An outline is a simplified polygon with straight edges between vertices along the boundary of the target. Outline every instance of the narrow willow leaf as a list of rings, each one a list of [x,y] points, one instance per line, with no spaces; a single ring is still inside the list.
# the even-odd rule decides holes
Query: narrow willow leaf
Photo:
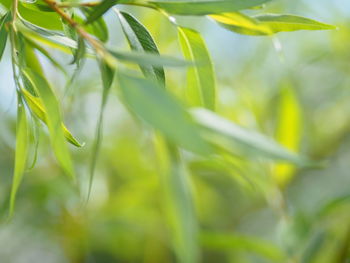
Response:
[[[295,152],[299,151],[299,147],[301,140],[301,133],[302,129],[301,124],[301,110],[296,95],[291,86],[287,84],[281,91],[280,98],[278,113],[279,115],[277,120],[276,139],[279,143],[288,149]],[[274,170],[274,177],[276,181],[280,186],[284,186],[291,180],[293,175],[295,171],[295,167],[290,164],[281,163],[275,165]]]
[[[185,15],[195,15],[193,16],[202,15],[215,14],[227,12],[233,12],[250,8],[260,5],[269,1],[270,0],[234,0],[236,1],[228,0],[220,1],[214,1],[150,1],[149,3],[153,4],[154,6],[163,10],[170,14]]]
[[[32,136],[34,144],[33,147],[33,154],[31,154],[32,158],[31,164],[29,166],[27,170],[30,170],[34,168],[37,161],[39,144],[40,140],[40,123],[38,119],[36,118],[32,118]]]
[[[275,15],[271,14],[265,15],[261,15],[250,17],[241,13],[236,12],[234,13],[228,13],[213,15],[209,16],[212,18],[221,26],[229,30],[240,34],[257,36],[266,35],[271,35],[276,33],[283,32],[302,30],[322,30],[335,29],[334,26],[318,22],[314,20],[298,16],[290,15]]]
[[[54,12],[54,10],[50,7],[42,0],[37,0],[32,2],[28,1],[20,1],[20,4],[24,7],[28,9],[35,10],[35,11],[50,12]]]
[[[190,106],[201,106],[213,110],[215,109],[216,93],[215,76],[211,59],[203,39],[199,33],[191,29],[178,27],[179,39],[185,58],[196,63],[196,66],[188,68],[187,81],[187,96]]]
[[[200,135],[197,127],[190,116],[185,110],[168,92],[161,88],[154,82],[150,80],[135,77],[120,73],[118,76],[122,97],[129,108],[133,112],[139,117],[156,129],[160,131],[171,141],[178,144],[187,149],[199,153],[206,154],[210,152],[211,150],[208,144],[204,141]]]
[[[159,55],[158,49],[150,33],[136,18],[129,14],[125,12],[118,11],[117,14],[119,18],[123,31],[128,41],[131,48],[136,51],[141,52],[146,51],[144,52],[154,53]],[[165,84],[165,75],[163,67],[155,67],[144,65],[140,65],[141,69],[145,75],[145,76],[157,79],[160,83]]]
[[[209,16],[216,21],[219,25],[229,30],[240,34],[257,36],[264,35],[269,35],[273,34],[272,30],[266,25],[253,18],[238,12],[231,13],[227,13],[214,15]]]
[[[159,163],[161,168],[160,173],[162,177],[162,181],[164,194],[165,197],[164,202],[165,211],[168,218],[171,232],[172,244],[179,263],[195,263],[199,262],[198,225],[194,206],[191,181],[183,160],[178,149],[173,145],[165,140],[160,136],[156,136],[155,140],[155,144]]]
[[[192,65],[192,63],[188,61],[185,61],[185,60],[172,57],[160,55],[156,55],[152,53],[136,52],[130,52],[110,51],[111,54],[117,59],[123,61],[132,62],[140,65],[147,66],[151,65],[153,66],[160,67],[164,66],[175,67],[183,67]]]
[[[87,31],[88,32],[97,37],[100,41],[105,42],[107,42],[109,35],[108,29],[105,21],[102,16],[85,26]],[[93,10],[92,8],[82,7],[84,8],[79,9],[84,13],[85,17],[89,17],[91,14]],[[79,23],[83,23],[84,20],[79,18],[78,16],[75,16],[75,20]]]
[[[13,179],[10,197],[9,214],[10,218],[13,215],[15,204],[16,195],[20,184],[22,180],[26,167],[28,156],[29,136],[29,132],[27,118],[24,105],[22,99],[20,95],[18,95],[17,117],[16,134],[16,142],[15,161]]]
[[[24,76],[32,85],[39,96],[42,103],[45,114],[45,119],[49,130],[51,143],[55,154],[59,162],[66,174],[70,175],[72,178],[75,175],[73,166],[69,151],[66,143],[65,142],[64,132],[62,128],[62,124],[60,111],[58,102],[48,82],[38,74],[27,68],[22,70]]]
[[[10,13],[6,13],[2,18],[1,16],[0,23],[0,62],[2,57],[2,56],[4,52],[6,46],[7,38],[8,34],[6,29],[5,27],[6,23],[10,20],[11,16],[11,14]]]
[[[246,236],[230,234],[218,233],[210,233],[206,232],[200,235],[200,239],[203,246],[212,250],[223,251],[244,251],[258,255],[268,260],[268,262],[284,262],[288,259],[281,249],[265,240],[261,240],[255,237]]]
[[[27,90],[23,89],[21,90],[28,105],[28,106],[35,115],[37,117],[46,124],[47,124],[47,115],[44,109],[44,107],[39,97],[36,97],[31,94],[27,91]],[[74,145],[78,147],[82,147],[84,145],[77,141],[65,126],[62,122],[62,128],[65,138],[66,136],[67,141]]]
[[[68,74],[64,67],[54,59],[48,51],[40,45],[28,38],[26,38],[26,40],[33,48],[37,50],[50,61],[53,66],[58,69],[66,76],[68,76]]]
[[[51,30],[56,30],[60,31],[63,29],[61,19],[59,15],[57,13],[53,12],[45,12],[34,10],[29,9],[25,7],[20,3],[19,6],[19,12],[22,18],[25,20],[43,28]]]
[[[104,61],[99,61],[99,65],[102,79],[103,89],[101,104],[100,109],[99,116],[96,128],[95,136],[93,145],[92,154],[92,159],[90,165],[90,174],[88,194],[87,200],[88,200],[91,192],[92,184],[94,176],[96,165],[101,144],[103,138],[102,137],[103,121],[104,111],[113,81],[114,80],[115,70],[107,65]]]
[[[83,38],[79,37],[78,40],[78,45],[77,50],[76,48],[74,52],[73,61],[72,60],[71,64],[76,64],[78,68],[79,67],[80,67],[82,63],[81,63],[85,56],[86,50],[86,46]]]
[[[213,143],[224,149],[236,154],[244,154],[251,157],[256,156],[271,158],[273,159],[287,161],[299,165],[312,165],[308,161],[285,148],[272,139],[267,137],[264,135],[257,132],[246,129],[237,125],[232,122],[217,115],[213,112],[203,109],[194,109],[191,115],[195,118],[196,122],[208,131],[206,138]]]
[[[253,18],[266,25],[275,33],[281,32],[285,32],[301,30],[327,30],[336,29],[335,26],[323,23],[307,18],[299,16],[289,15],[263,14],[265,15],[261,15],[255,16]]]
[[[85,23],[88,24],[89,24],[95,21],[104,15],[108,10],[119,2],[119,0],[102,0],[100,4],[93,8],[93,9],[88,18],[87,18]]]

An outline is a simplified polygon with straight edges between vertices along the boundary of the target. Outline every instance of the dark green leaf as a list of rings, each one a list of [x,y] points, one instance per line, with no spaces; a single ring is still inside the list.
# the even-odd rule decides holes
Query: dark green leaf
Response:
[[[93,9],[89,16],[84,23],[89,24],[100,18],[102,16],[112,7],[117,4],[120,0],[102,0],[100,4],[93,8]]]
[[[143,51],[151,53],[159,54],[158,49],[150,33],[136,18],[129,14],[125,12],[117,12],[123,31],[127,38],[130,46],[134,50],[139,52],[143,52]],[[144,65],[140,66],[144,74],[158,80],[161,83],[165,84],[165,75],[163,67],[155,67]]]

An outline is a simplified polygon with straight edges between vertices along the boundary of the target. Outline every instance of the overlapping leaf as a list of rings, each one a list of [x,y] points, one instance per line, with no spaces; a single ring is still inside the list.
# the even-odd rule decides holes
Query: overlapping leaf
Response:
[[[21,95],[18,95],[17,117],[16,134],[16,143],[15,162],[10,199],[9,213],[10,217],[12,216],[14,209],[16,196],[18,189],[23,177],[26,167],[28,157],[29,139],[29,132],[26,113],[25,111],[25,107],[22,100]]]
[[[117,12],[124,33],[128,41],[131,48],[136,51],[143,52],[147,52],[156,54],[160,55],[158,49],[151,35],[147,29],[134,17],[128,13],[119,11],[121,12]],[[141,69],[146,76],[153,78],[157,80],[161,83],[165,84],[165,75],[163,67],[154,67],[141,64]]]
[[[203,39],[199,33],[193,30],[186,28],[178,27],[179,39],[185,58],[197,65],[188,69],[187,80],[187,87],[186,91],[188,100],[191,106],[202,106],[212,110],[215,110],[216,98],[216,91],[215,76],[210,56]]]
[[[206,154],[210,152],[210,147],[202,138],[199,134],[198,128],[195,124],[190,116],[176,100],[167,92],[151,80],[135,77],[120,73],[118,77],[122,96],[125,102],[132,112],[152,126],[154,128],[160,131],[171,141],[185,148],[198,153]]]
[[[48,82],[42,77],[38,74],[27,68],[22,70],[24,78],[34,87],[36,93],[38,94],[43,106],[43,109],[46,114],[40,117],[44,117],[49,130],[51,143],[55,154],[60,164],[65,172],[70,176],[74,177],[74,170],[72,162],[68,148],[66,142],[65,143],[64,129],[62,129],[62,124],[60,111],[58,102]]]
[[[249,130],[239,126],[228,120],[221,117],[210,111],[203,109],[193,109],[192,114],[198,124],[204,128],[207,132],[206,138],[214,144],[234,154],[242,154],[254,157],[254,156],[265,157],[274,159],[287,161],[301,166],[310,164],[307,160],[288,150],[273,140],[257,132]]]

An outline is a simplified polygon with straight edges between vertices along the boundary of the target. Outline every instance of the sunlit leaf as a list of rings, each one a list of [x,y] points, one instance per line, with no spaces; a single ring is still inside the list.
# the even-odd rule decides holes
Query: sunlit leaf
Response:
[[[179,27],[178,29],[179,39],[185,58],[196,63],[196,66],[188,68],[187,81],[187,87],[186,91],[188,100],[191,106],[202,106],[212,110],[215,110],[216,98],[216,91],[215,76],[212,63],[204,41],[198,32],[187,28],[183,28]]]
[[[240,34],[260,36],[261,35],[271,35],[280,32],[284,32],[302,30],[324,30],[335,29],[335,27],[331,25],[326,24],[310,19],[298,16],[290,15],[283,15],[267,14],[250,17],[241,13],[235,12],[233,13],[228,13],[212,15],[210,17],[214,19],[220,25],[225,28],[229,30]]]
[[[59,30],[61,31],[63,29],[61,20],[59,15],[53,12],[45,12],[33,10],[27,8],[19,4],[19,12],[21,16],[22,17],[29,22],[30,22],[38,26],[51,30]]]
[[[61,114],[60,113],[58,102],[50,86],[46,80],[36,73],[27,68],[22,70],[25,77],[32,85],[39,96],[42,103],[46,118],[45,120],[49,130],[51,143],[55,154],[60,164],[65,172],[66,173],[74,178],[74,170],[69,151],[66,143],[65,142],[64,132],[62,128]]]
[[[269,35],[273,33],[271,29],[266,25],[253,18],[238,12],[231,13],[227,13],[214,15],[209,16],[216,21],[219,25],[229,30],[240,34],[249,35]]]
[[[265,14],[259,15],[253,17],[253,18],[266,25],[275,33],[280,32],[284,32],[302,30],[328,30],[335,29],[335,26],[323,23],[307,18],[299,16],[291,15],[266,14]]]
[[[27,90],[23,89],[21,90],[28,105],[31,110],[35,115],[37,117],[42,121],[47,124],[47,115],[44,109],[44,107],[39,97],[36,97],[31,94],[27,91]],[[83,145],[77,141],[65,126],[62,122],[62,128],[64,135],[68,141],[69,142],[74,145],[78,147],[82,147]]]
[[[299,151],[299,146],[301,139],[301,110],[295,94],[292,88],[288,85],[281,90],[280,100],[280,104],[278,112],[276,139],[279,143],[288,149],[295,152]],[[289,182],[292,177],[295,170],[294,166],[290,164],[284,164],[282,163],[275,166],[274,175],[275,179],[278,184],[282,186]]]

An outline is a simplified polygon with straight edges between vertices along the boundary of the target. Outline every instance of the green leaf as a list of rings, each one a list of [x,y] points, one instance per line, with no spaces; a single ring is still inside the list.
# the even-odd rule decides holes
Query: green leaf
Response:
[[[100,109],[99,116],[96,128],[95,136],[93,145],[92,154],[92,159],[90,165],[90,174],[88,194],[88,200],[90,195],[95,171],[95,169],[102,140],[102,135],[103,121],[104,111],[113,81],[114,80],[115,70],[109,66],[103,61],[99,61],[99,65],[102,79],[103,89],[101,104]]]
[[[268,262],[286,262],[286,255],[276,246],[264,240],[261,240],[255,237],[244,236],[240,235],[227,234],[215,233],[209,233],[207,232],[200,235],[202,245],[206,248],[213,249],[219,251],[244,251],[258,255],[269,260]]]
[[[3,54],[6,46],[7,39],[8,33],[5,27],[6,23],[10,20],[11,16],[11,15],[8,11],[2,18],[1,16],[0,23],[0,61],[1,59]]]
[[[160,54],[159,53],[158,49],[150,33],[136,18],[129,14],[125,12],[117,12],[123,31],[128,41],[131,48],[136,51],[143,52],[143,51],[156,54]],[[156,79],[161,83],[165,84],[165,75],[163,67],[155,67],[144,65],[140,65],[141,69],[146,76]]]
[[[335,29],[334,26],[318,22],[314,20],[298,16],[290,15],[277,15],[273,14],[261,15],[250,17],[241,13],[236,12],[234,13],[227,13],[209,16],[214,19],[221,26],[229,30],[240,34],[249,35],[261,36],[262,35],[271,35],[280,32],[284,32],[302,30],[322,30]]]
[[[21,1],[20,4],[28,9],[35,10],[35,11],[50,12],[54,12],[54,10],[50,7],[42,0],[37,0],[32,2],[28,1]]]
[[[302,166],[311,164],[310,162],[285,148],[272,139],[260,133],[246,129],[237,125],[232,122],[217,115],[215,113],[205,109],[193,109],[192,115],[197,123],[205,129],[207,134],[206,139],[210,141],[214,144],[234,154],[242,154],[253,157],[264,157],[291,162]]]
[[[151,65],[157,67],[167,66],[172,67],[180,67],[189,66],[193,64],[191,62],[176,58],[168,56],[158,55],[156,55],[152,53],[136,52],[132,51],[133,52],[125,52],[108,50],[116,59],[123,61],[132,62],[143,66],[147,66]]]
[[[26,38],[27,43],[31,45],[31,46],[37,50],[50,61],[53,66],[58,69],[66,76],[68,76],[68,74],[64,67],[56,61],[47,50],[35,42],[28,38]]]
[[[21,70],[24,76],[31,84],[34,88],[40,99],[42,103],[45,114],[46,122],[49,130],[51,143],[56,157],[66,174],[72,177],[75,175],[73,166],[69,151],[65,139],[64,132],[62,128],[62,124],[60,111],[58,102],[48,82],[42,77],[38,74],[27,68]]]
[[[105,20],[102,18],[104,17],[99,17],[99,18],[85,26],[85,27],[87,31],[88,32],[97,37],[100,41],[105,42],[107,42],[109,35],[108,29]],[[87,7],[79,9],[84,13],[85,17],[89,17],[92,11],[92,9],[90,8],[85,8]],[[75,16],[75,20],[79,23],[83,23],[83,19],[79,19],[81,18],[77,16]]]
[[[171,14],[182,15],[191,15],[198,16],[202,15],[215,14],[227,12],[233,12],[250,8],[260,5],[269,1],[269,0],[226,0],[222,1],[150,1],[149,3],[153,4],[157,8],[159,8]]]
[[[85,42],[83,38],[79,37],[78,40],[78,46],[75,50],[73,56],[73,62],[72,60],[71,64],[75,64],[78,66],[76,67],[80,67],[81,63],[85,56],[86,51],[86,47]]]
[[[27,91],[27,90],[23,89],[21,90],[28,105],[28,106],[35,115],[37,117],[46,124],[47,124],[47,114],[44,109],[44,107],[39,97],[36,97],[31,94]],[[61,124],[62,128],[65,138],[66,136],[67,141],[74,145],[78,147],[82,147],[83,145],[76,140],[63,123]]]
[[[198,226],[196,217],[193,197],[191,180],[180,152],[175,146],[168,142],[157,136],[155,142],[159,161],[162,168],[161,172],[165,201],[164,207],[168,217],[174,251],[178,259],[177,262],[186,263],[195,263],[199,262]]]
[[[117,4],[120,0],[102,0],[100,4],[93,8],[92,12],[86,20],[85,23],[88,24],[89,24],[95,21],[101,17],[112,7]]]
[[[9,214],[10,218],[13,215],[15,204],[16,195],[20,184],[22,180],[26,167],[28,157],[29,139],[29,132],[27,119],[24,105],[20,94],[18,94],[17,116],[16,135],[16,142],[15,161],[13,178],[11,192],[10,197]]]
[[[238,12],[228,13],[213,15],[209,16],[216,21],[219,25],[229,30],[240,34],[257,36],[264,35],[269,35],[273,34],[272,30],[266,25],[253,18]]]
[[[274,32],[272,33],[285,32],[301,30],[327,30],[336,29],[335,26],[323,23],[307,18],[299,16],[291,15],[263,14],[265,15],[258,15],[253,17],[253,18],[266,25]]]
[[[189,150],[199,153],[207,154],[211,151],[210,147],[203,139],[200,135],[197,127],[188,113],[169,93],[160,87],[154,82],[148,79],[143,79],[120,73],[118,76],[122,97],[129,108],[134,113],[149,124],[154,128],[160,131],[170,140]]]
[[[216,94],[215,75],[211,59],[203,39],[199,33],[191,29],[178,27],[178,31],[180,43],[185,57],[187,60],[192,61],[197,65],[188,69],[187,80],[187,96],[190,106],[202,106],[209,109],[214,110],[216,102]]]
[[[21,4],[19,4],[19,12],[22,18],[27,21],[43,28],[51,30],[57,30],[61,31],[63,29],[61,20],[60,16],[56,13],[52,12],[51,13],[33,10],[29,9],[25,7]]]

